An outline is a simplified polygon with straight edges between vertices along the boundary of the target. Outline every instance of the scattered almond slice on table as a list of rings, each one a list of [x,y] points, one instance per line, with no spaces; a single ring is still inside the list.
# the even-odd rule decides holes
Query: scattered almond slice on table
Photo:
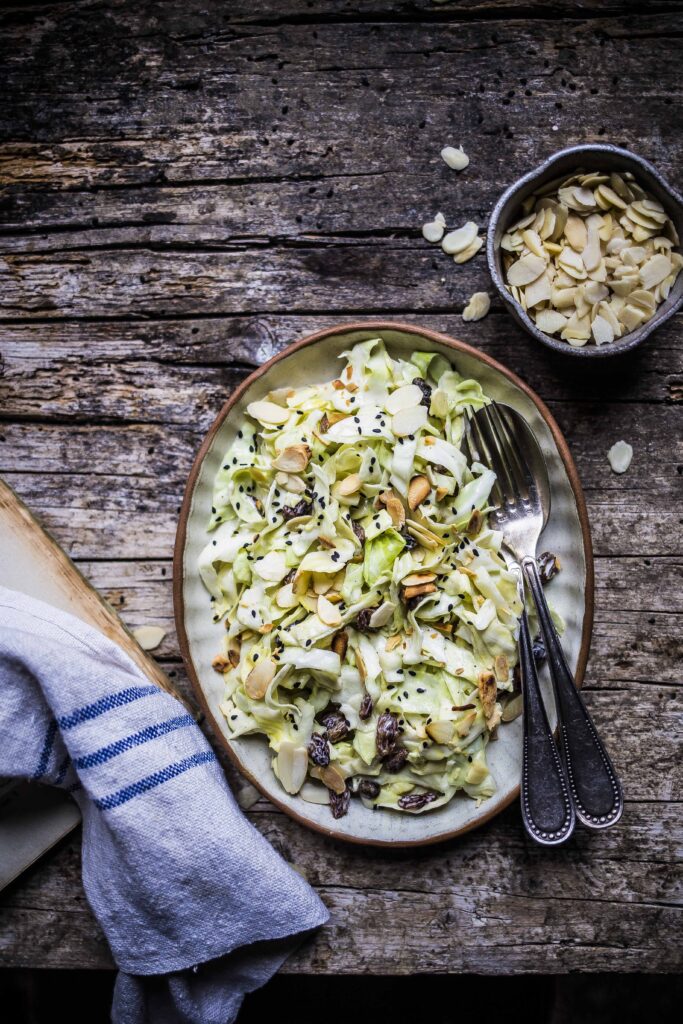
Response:
[[[596,345],[607,345],[648,321],[666,299],[683,265],[683,255],[672,250],[680,244],[676,230],[662,205],[650,196],[636,181],[632,173],[577,172],[559,185],[554,183],[524,200],[522,217],[508,229],[501,241],[507,286],[512,295],[545,334],[558,335],[574,347],[582,347],[592,340]]]
[[[141,626],[133,631],[133,636],[144,650],[149,651],[156,649],[161,643],[166,636],[166,632],[163,628],[156,626]]]
[[[476,292],[470,298],[468,303],[463,310],[462,317],[464,321],[476,321],[481,319],[488,313],[490,306],[490,298],[487,292]]]
[[[626,472],[631,463],[633,454],[633,449],[631,445],[621,439],[611,447],[608,453],[608,457],[612,470],[616,473],[620,474]]]
[[[456,148],[451,146],[446,146],[441,151],[440,155],[449,168],[460,171],[466,168],[469,164],[469,158],[461,146]]]

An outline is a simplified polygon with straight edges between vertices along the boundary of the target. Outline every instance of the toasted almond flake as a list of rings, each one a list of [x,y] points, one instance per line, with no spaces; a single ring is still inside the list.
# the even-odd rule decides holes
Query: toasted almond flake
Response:
[[[226,647],[227,656],[233,668],[239,666],[241,645],[238,637],[228,637]]]
[[[424,595],[435,592],[437,589],[433,583],[427,583],[416,586],[412,586],[404,588],[403,593],[404,600],[408,601],[414,597]]]
[[[527,229],[522,232],[522,237],[528,249],[534,254],[544,259],[544,251],[543,242],[539,234],[535,231],[531,229]]]
[[[342,619],[338,608],[333,604],[324,596],[320,595],[317,600],[317,614],[319,619],[327,626],[336,626],[341,625]]]
[[[430,722],[425,728],[426,733],[435,743],[444,744],[452,743],[455,731],[455,726],[452,721],[444,720]]]
[[[522,713],[523,707],[523,699],[522,694],[518,694],[509,700],[502,711],[501,720],[507,723],[515,720]]]
[[[626,442],[620,440],[611,447],[608,453],[608,457],[612,470],[616,473],[621,474],[627,471],[631,463],[633,452],[632,446]]]
[[[461,146],[459,147],[446,146],[441,151],[440,155],[449,168],[460,171],[466,168],[469,163],[469,158]]]
[[[414,511],[427,497],[431,490],[431,484],[427,477],[421,475],[413,478],[410,482],[408,490],[408,504],[410,509]]]
[[[426,424],[428,416],[428,411],[425,406],[421,405],[414,407],[400,410],[392,418],[391,429],[395,436],[400,437],[406,437],[416,433]]]
[[[465,531],[466,535],[469,539],[474,539],[480,532],[483,525],[483,515],[478,509],[474,509],[472,512]]]
[[[416,573],[412,573],[405,577],[401,582],[402,586],[406,587],[417,586],[432,582],[436,579],[436,574],[430,571],[428,572]]]
[[[250,403],[247,407],[247,412],[251,417],[269,425],[282,425],[288,421],[290,414],[290,410],[269,401],[264,400]]]
[[[327,788],[338,794],[344,793],[346,786],[346,779],[338,767],[333,764],[329,764],[320,768],[318,776]]]
[[[463,320],[468,322],[477,321],[483,318],[488,312],[490,308],[490,298],[487,292],[475,292],[470,298],[462,313]],[[434,395],[432,395],[432,404],[434,401]],[[449,409],[446,407],[445,416]]]
[[[233,667],[230,660],[226,654],[217,654],[212,661],[212,668],[219,673],[224,673]]]
[[[248,696],[255,700],[260,700],[264,697],[269,685],[273,679],[276,673],[276,664],[269,658],[263,658],[257,662],[247,676],[244,684],[244,688]]]
[[[393,491],[387,491],[379,495],[379,502],[385,506],[394,526],[400,530],[405,523],[405,510],[401,501]]]
[[[166,631],[162,627],[145,625],[133,630],[133,636],[141,647],[145,650],[150,651],[156,649],[161,643],[166,635]]]
[[[465,223],[462,227],[447,234],[443,239],[441,244],[443,249],[447,254],[452,255],[462,252],[470,246],[476,239],[478,232],[478,225],[471,221]]]
[[[367,678],[367,671],[365,663],[359,648],[354,648],[354,659],[363,684]]]
[[[494,667],[496,678],[499,682],[506,682],[509,675],[509,664],[507,658],[504,654],[495,656]]]
[[[398,388],[390,394],[385,403],[385,408],[390,415],[393,415],[404,409],[409,409],[420,405],[423,397],[423,393],[417,385],[409,384]]]
[[[341,662],[343,662],[348,648],[348,634],[343,629],[334,635],[331,645],[331,649],[338,654]]]
[[[530,253],[513,263],[508,272],[507,277],[508,283],[518,287],[522,287],[537,279],[546,269],[547,263],[545,259]]]
[[[346,477],[337,484],[336,491],[340,496],[348,496],[354,494],[360,490],[363,482],[360,476],[354,473]]]

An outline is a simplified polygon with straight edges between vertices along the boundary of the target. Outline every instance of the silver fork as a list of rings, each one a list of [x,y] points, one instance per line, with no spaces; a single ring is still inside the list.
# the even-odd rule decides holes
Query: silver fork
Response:
[[[550,490],[544,457],[536,440],[525,420],[514,409],[494,403],[477,411],[469,420],[467,439],[471,455],[496,472],[497,480],[491,495],[497,506],[489,515],[490,522],[503,533],[504,543],[520,568],[520,597],[524,598],[522,571],[533,595],[546,648],[555,697],[564,770],[545,786],[535,776],[544,770],[541,765],[556,767],[555,757],[546,736],[550,731],[540,695],[533,657],[527,656],[531,644],[525,612],[520,627],[520,658],[522,674],[526,674],[525,713],[525,758],[522,783],[522,809],[536,828],[549,818],[545,789],[554,794],[554,820],[558,820],[564,802],[563,783],[568,786],[574,813],[583,824],[595,830],[615,825],[623,811],[623,793],[618,777],[572,676],[546,602],[536,561],[537,544],[550,512]],[[569,822],[563,835],[558,838],[556,828],[553,845],[566,840],[574,826]],[[532,829],[530,833],[543,842],[543,828],[540,837]]]

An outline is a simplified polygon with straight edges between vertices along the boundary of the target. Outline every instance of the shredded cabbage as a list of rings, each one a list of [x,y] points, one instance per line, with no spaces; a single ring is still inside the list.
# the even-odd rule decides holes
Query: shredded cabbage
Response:
[[[197,566],[210,595],[215,621],[226,621],[225,645],[213,664],[225,676],[225,696],[221,706],[233,737],[263,733],[274,753],[272,769],[286,791],[318,803],[328,798],[334,816],[345,813],[352,793],[366,804],[415,814],[444,805],[460,792],[481,801],[496,789],[486,761],[486,747],[500,720],[499,691],[512,691],[520,606],[515,578],[500,556],[501,535],[487,526],[486,513],[495,475],[482,465],[469,463],[461,448],[465,413],[488,402],[478,382],[462,378],[442,356],[415,351],[409,361],[390,357],[381,338],[371,338],[341,355],[345,363],[337,380],[274,392],[251,404],[216,477],[208,541]]]

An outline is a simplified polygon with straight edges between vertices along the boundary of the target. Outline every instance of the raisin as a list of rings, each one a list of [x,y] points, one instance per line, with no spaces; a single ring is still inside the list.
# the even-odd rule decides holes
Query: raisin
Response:
[[[359,782],[358,790],[359,794],[368,799],[375,799],[379,796],[381,788],[380,786],[376,781],[368,779],[364,779]]]
[[[533,641],[532,650],[534,659],[537,666],[542,664],[546,660],[547,654],[544,640],[539,634]]]
[[[431,386],[421,377],[418,377],[413,379],[412,383],[418,387],[422,393],[422,399],[420,404],[429,408],[431,400],[432,390]]]
[[[327,413],[324,413],[319,423],[319,431],[324,434],[327,433],[330,428],[330,425]]]
[[[376,735],[376,747],[378,756],[381,758],[386,756],[394,750],[398,736],[398,720],[396,715],[390,711],[384,711],[379,717],[377,724]]]
[[[370,619],[379,606],[368,608],[361,610],[353,624],[358,631],[365,633],[369,632],[373,629],[370,625]]]
[[[372,697],[367,693],[363,698],[359,710],[359,716],[361,720],[366,720],[371,716],[373,708],[373,702]]]
[[[341,711],[335,710],[324,712],[319,720],[325,727],[325,737],[331,743],[335,743],[344,738],[349,732],[350,728],[350,724]]]
[[[329,802],[333,818],[338,819],[347,814],[350,802],[350,791],[348,787],[340,794],[330,791],[329,796]]]
[[[310,514],[312,510],[312,504],[303,499],[294,506],[283,506],[280,510],[285,522],[297,517]]]
[[[363,528],[359,523],[352,519],[351,524],[354,533],[362,546],[365,542],[365,532]]]
[[[330,753],[328,741],[325,737],[318,733],[314,733],[311,738],[308,747],[309,756],[312,762],[317,765],[323,767],[329,765],[330,761]]]
[[[407,761],[408,755],[406,748],[402,747],[398,747],[395,751],[387,756],[383,761],[383,765],[386,770],[393,773],[399,772]]]
[[[434,800],[438,794],[429,790],[428,792],[406,794],[398,799],[398,806],[403,809],[410,810],[418,810]]]
[[[550,552],[544,552],[537,558],[537,562],[539,573],[542,583],[548,583],[561,570],[560,562],[557,556]]]

